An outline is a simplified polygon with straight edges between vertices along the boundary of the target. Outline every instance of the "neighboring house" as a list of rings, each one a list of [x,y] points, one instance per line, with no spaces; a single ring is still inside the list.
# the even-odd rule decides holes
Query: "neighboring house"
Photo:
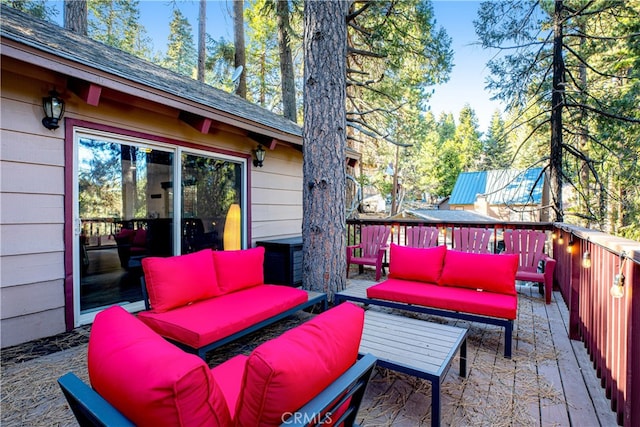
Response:
[[[140,261],[144,256],[189,253],[203,248],[226,249],[253,247],[256,241],[300,235],[302,223],[302,129],[294,123],[242,99],[167,70],[126,53],[4,6],[1,10],[1,219],[0,271],[2,347],[52,335],[92,322],[98,310],[116,303],[134,312],[143,308],[139,279],[141,274]],[[43,126],[43,99],[55,88],[67,106],[59,128],[51,131]],[[267,150],[263,168],[253,165],[253,156],[260,144]]]
[[[448,202],[450,210],[462,210],[473,211],[503,221],[548,221],[549,192],[547,180],[541,168],[532,168],[524,170],[507,169],[476,172],[464,172],[459,175]]]

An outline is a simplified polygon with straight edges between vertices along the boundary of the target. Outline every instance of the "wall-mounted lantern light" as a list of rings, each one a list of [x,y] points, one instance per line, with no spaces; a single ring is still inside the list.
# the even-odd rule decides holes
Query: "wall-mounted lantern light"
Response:
[[[257,148],[258,149],[254,150],[255,159],[253,161],[253,165],[256,167],[262,167],[265,157],[265,151],[260,144]]]
[[[54,130],[59,127],[59,122],[64,114],[65,106],[64,101],[55,90],[49,92],[49,96],[43,98],[43,109],[46,116],[42,119],[42,123],[47,129]]]
[[[589,250],[587,250],[583,253],[582,264],[583,268],[590,268],[591,266],[591,255]]]

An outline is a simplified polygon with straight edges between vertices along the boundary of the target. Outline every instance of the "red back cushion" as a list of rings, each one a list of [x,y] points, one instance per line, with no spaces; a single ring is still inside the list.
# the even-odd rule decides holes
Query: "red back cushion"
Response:
[[[246,364],[241,394],[236,409],[236,426],[271,426],[283,424],[283,416],[296,411],[318,394],[355,363],[363,329],[364,313],[362,309],[350,303],[344,303],[319,315],[300,326],[286,332],[282,335],[259,346],[251,354]]]
[[[130,244],[133,240],[136,234],[136,231],[132,229],[128,229],[124,228],[116,235],[116,239],[121,241],[122,243],[126,242]]]
[[[479,254],[448,250],[445,257],[444,266],[439,284],[443,285],[464,287],[506,294],[516,295],[515,278],[518,266],[518,255]]]
[[[263,269],[265,248],[263,247],[251,248],[253,249],[225,251],[213,251],[213,258],[217,276],[218,283],[222,292],[227,293],[259,285],[264,284],[264,274]]]
[[[222,294],[218,286],[210,248],[190,254],[165,258],[153,257],[142,258],[142,264],[150,304],[153,311],[159,313],[197,301],[213,297]]]
[[[146,245],[146,241],[147,231],[144,229],[137,229],[135,232],[132,242],[132,246],[145,247]]]
[[[411,280],[433,283],[437,283],[440,278],[447,249],[445,245],[429,248],[416,248],[391,244],[390,253],[389,277],[398,279]]]
[[[186,353],[168,342],[119,306],[114,306],[98,314],[92,326],[88,348],[88,370],[92,387],[104,398],[134,423],[141,426],[177,425],[184,426],[199,425],[230,426],[230,415],[223,395],[205,362],[197,356]]]

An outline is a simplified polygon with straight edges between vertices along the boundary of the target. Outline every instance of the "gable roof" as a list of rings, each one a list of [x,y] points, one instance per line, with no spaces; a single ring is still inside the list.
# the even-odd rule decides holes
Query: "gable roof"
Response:
[[[523,170],[507,169],[478,172],[462,172],[458,177],[450,198],[450,205],[472,205],[480,194],[486,196],[488,203],[492,205],[511,205],[540,204],[542,200],[542,195],[545,176],[541,167]]]
[[[224,121],[240,128],[255,132],[253,124],[257,123],[267,136],[281,137],[288,142],[301,145],[302,129],[299,125],[281,116],[249,102],[237,95],[228,93],[201,82],[174,72],[115,48],[62,28],[57,25],[39,19],[2,4],[0,34],[2,38],[2,54],[19,57],[25,61],[25,52],[11,48],[6,41],[12,41],[31,48],[54,59],[63,60],[72,66],[77,66],[122,80],[139,84],[166,94],[214,113],[213,120]],[[96,84],[107,87],[111,83],[96,76]],[[34,58],[30,58],[32,63],[42,65]]]

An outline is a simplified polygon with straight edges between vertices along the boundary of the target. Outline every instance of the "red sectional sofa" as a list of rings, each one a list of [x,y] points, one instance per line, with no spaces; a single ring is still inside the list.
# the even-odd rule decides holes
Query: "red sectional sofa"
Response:
[[[342,304],[315,317],[311,320],[259,346],[249,355],[238,355],[211,369],[203,360],[172,345],[119,306],[113,307],[98,314],[92,327],[88,348],[88,369],[91,389],[71,372],[57,380],[81,425],[198,426],[293,426],[314,423],[352,426],[376,360],[371,354],[357,360],[364,319],[363,309],[351,304]],[[323,414],[329,417],[321,422]]]
[[[516,318],[518,301],[515,285],[515,277],[518,266],[518,255],[477,254],[449,250],[444,246],[429,248],[413,248],[392,244],[390,250],[389,279],[366,289],[366,298],[347,295],[336,294],[336,303],[349,300],[407,310],[497,325],[505,327],[505,357],[511,357],[511,347],[513,322]]]
[[[165,258],[148,257],[141,260],[144,273],[143,286],[148,295],[146,311],[138,313],[138,318],[159,334],[188,351],[196,353],[202,358],[209,351],[303,309],[319,303],[326,309],[326,295],[280,285],[264,284],[263,267],[265,250],[262,246],[251,249],[232,251],[214,251],[207,249],[190,254]]]

